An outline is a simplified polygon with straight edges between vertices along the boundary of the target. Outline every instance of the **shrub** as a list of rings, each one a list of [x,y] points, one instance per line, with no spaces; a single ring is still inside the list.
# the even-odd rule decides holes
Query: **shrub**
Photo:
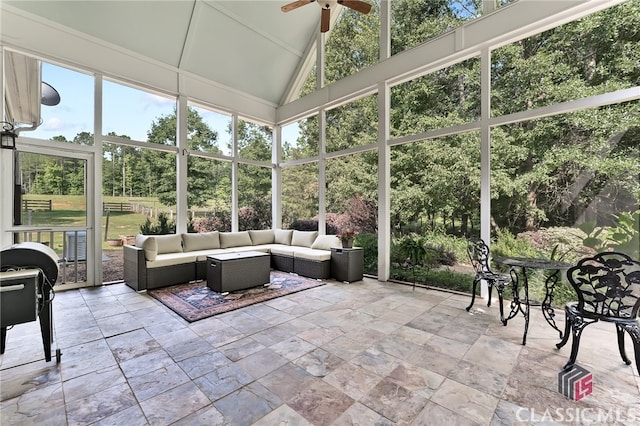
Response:
[[[440,265],[454,266],[457,262],[457,256],[455,252],[447,249],[442,245],[427,244],[426,246],[428,250],[432,253],[434,263]]]
[[[318,221],[316,220],[296,220],[291,224],[290,228],[295,230],[304,231],[317,231],[318,229]]]
[[[378,261],[378,238],[376,234],[359,234],[355,237],[354,244],[357,246],[363,248],[364,252],[364,272],[368,274],[377,275]]]
[[[616,251],[625,253],[632,257],[637,259],[640,254],[640,209],[632,213],[624,212],[619,215],[613,215],[617,225],[613,227],[596,227],[595,221],[587,222],[581,225],[580,229],[587,235],[583,241],[584,246],[591,248],[599,252],[604,251]]]
[[[176,228],[175,221],[169,222],[169,218],[165,212],[159,212],[157,223],[152,223],[150,219],[147,217],[144,224],[140,226],[140,230],[141,234],[146,235],[160,235],[171,234],[175,233]]]
[[[496,241],[491,244],[491,251],[492,257],[540,257],[539,252],[528,239],[517,237],[507,230],[498,229],[496,233],[497,234]]]
[[[193,223],[193,227],[196,232],[227,231],[231,231],[231,224],[230,215],[221,212],[217,212],[208,216],[201,218],[196,219]]]
[[[292,223],[290,227],[292,229],[302,231],[319,231],[318,219],[314,219],[312,220],[297,220]],[[325,233],[328,235],[337,235],[340,229],[333,224],[327,219],[325,229],[326,229]]]

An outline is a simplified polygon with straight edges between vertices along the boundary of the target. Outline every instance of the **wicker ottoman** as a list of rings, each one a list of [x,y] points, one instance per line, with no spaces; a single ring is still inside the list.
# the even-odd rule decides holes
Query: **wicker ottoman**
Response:
[[[270,282],[270,256],[268,253],[253,251],[213,255],[207,256],[207,286],[214,291],[221,293],[239,290],[263,285]]]

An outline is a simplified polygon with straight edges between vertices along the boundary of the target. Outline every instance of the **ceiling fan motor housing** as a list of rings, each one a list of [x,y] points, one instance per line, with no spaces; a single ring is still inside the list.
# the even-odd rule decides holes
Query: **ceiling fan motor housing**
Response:
[[[331,9],[335,7],[337,3],[337,0],[319,0],[318,3],[323,9]]]

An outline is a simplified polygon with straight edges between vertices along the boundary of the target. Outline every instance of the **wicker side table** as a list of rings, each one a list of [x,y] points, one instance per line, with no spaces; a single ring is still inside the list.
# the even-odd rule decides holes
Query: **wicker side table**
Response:
[[[361,248],[331,248],[331,271],[333,278],[339,281],[348,282],[359,281],[363,279],[364,255],[364,250]]]

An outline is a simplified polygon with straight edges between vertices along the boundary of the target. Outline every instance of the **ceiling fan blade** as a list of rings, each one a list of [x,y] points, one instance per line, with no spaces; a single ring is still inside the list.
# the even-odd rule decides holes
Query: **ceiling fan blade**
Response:
[[[330,13],[331,13],[330,9],[324,9],[323,7],[321,17],[321,32],[323,33],[328,31],[329,30],[330,20]]]
[[[314,2],[316,0],[297,0],[297,1],[287,4],[281,7],[281,11],[284,12],[288,12],[310,3]]]
[[[337,2],[342,5],[349,8],[364,14],[368,14],[372,8],[371,4],[363,1],[357,0],[338,0]]]

